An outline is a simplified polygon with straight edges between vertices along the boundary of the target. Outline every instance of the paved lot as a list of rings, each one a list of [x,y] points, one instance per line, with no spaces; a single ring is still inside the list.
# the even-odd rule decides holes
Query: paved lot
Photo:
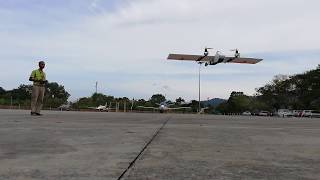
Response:
[[[63,179],[87,179],[134,179],[138,180],[149,179],[240,179],[250,180],[263,179],[305,180],[320,179],[320,119],[243,117],[197,115],[153,114],[66,112],[55,112],[45,111],[43,117],[31,117],[28,111],[0,110],[0,179],[40,179]]]

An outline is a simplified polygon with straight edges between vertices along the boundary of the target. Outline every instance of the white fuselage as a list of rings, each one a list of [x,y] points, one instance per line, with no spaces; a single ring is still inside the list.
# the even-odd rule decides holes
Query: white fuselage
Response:
[[[159,106],[159,109],[162,110],[166,110],[168,108],[166,106],[162,104],[162,105]]]
[[[166,111],[170,110],[169,106],[171,105],[166,103],[167,102],[163,102],[159,104],[159,108],[158,108],[161,114],[162,113]]]
[[[96,110],[103,111],[107,111],[109,109],[105,106],[100,105],[100,106],[97,107]]]
[[[215,55],[212,59],[210,59],[209,63],[204,64],[207,66],[208,65],[215,65],[219,63],[224,62],[227,60],[224,55],[222,55],[221,56],[220,51],[217,51]]]

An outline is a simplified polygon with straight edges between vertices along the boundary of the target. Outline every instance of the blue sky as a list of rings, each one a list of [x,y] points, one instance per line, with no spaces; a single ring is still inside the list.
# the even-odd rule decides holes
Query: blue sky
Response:
[[[275,75],[282,74],[295,74],[316,68],[320,61],[320,26],[318,22],[320,18],[320,13],[317,9],[320,5],[319,1],[285,0],[281,1],[271,0],[240,0],[236,1],[228,0],[221,1],[215,0],[129,0],[57,0],[53,1],[45,0],[0,0],[0,61],[2,69],[0,73],[0,86],[9,89],[15,88],[20,84],[29,84],[27,80],[31,71],[36,68],[38,59],[45,60],[47,64],[46,70],[49,81],[54,81],[64,85],[67,90],[72,94],[71,101],[83,96],[90,96],[94,91],[95,81],[99,82],[99,92],[120,97],[125,96],[132,98],[148,98],[155,93],[165,94],[169,99],[174,99],[180,96],[188,100],[197,99],[197,82],[198,65],[190,62],[182,62],[166,61],[168,53],[179,53],[202,54],[203,48],[208,46],[221,51],[227,55],[231,55],[230,49],[240,48],[242,56],[264,58],[262,62],[256,65],[230,64],[223,64],[202,68],[202,99],[218,97],[227,98],[233,90],[242,91],[249,95],[255,94],[255,88],[262,86],[272,80]]]

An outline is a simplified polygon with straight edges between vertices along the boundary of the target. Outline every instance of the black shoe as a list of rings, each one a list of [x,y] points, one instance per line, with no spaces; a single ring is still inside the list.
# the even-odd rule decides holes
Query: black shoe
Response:
[[[36,116],[36,113],[34,112],[29,113],[32,115],[30,116]]]
[[[40,116],[41,116],[43,115],[39,113],[35,113],[35,115]]]

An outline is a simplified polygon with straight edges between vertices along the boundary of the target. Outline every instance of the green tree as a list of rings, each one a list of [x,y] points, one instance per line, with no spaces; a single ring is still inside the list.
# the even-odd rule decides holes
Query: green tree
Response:
[[[179,97],[180,98],[177,98],[175,102],[177,103],[175,104],[182,105],[180,104],[185,103],[185,100],[183,98]]]
[[[55,108],[59,107],[61,104],[65,104],[70,96],[70,94],[65,90],[64,86],[60,85],[59,84],[55,82],[51,82],[46,85],[46,88],[44,100],[44,106],[48,108],[48,107]]]
[[[149,102],[150,102],[152,106],[156,106],[155,105],[160,103],[166,101],[165,95],[164,97],[162,94],[155,94],[150,98]]]
[[[0,88],[0,97],[6,93],[6,90],[1,87]]]
[[[198,112],[199,106],[199,101],[193,100],[192,99],[190,106],[188,107],[191,107],[193,113],[194,112]],[[200,104],[201,106],[199,107],[203,108],[203,106],[204,105]]]
[[[116,99],[112,96],[105,95],[100,93],[95,93],[90,97],[83,97],[79,99],[79,100],[74,103],[73,103],[72,107],[75,109],[86,109],[90,107],[96,107],[100,105],[105,105],[107,102],[107,104],[109,107],[112,102],[113,106],[115,106],[115,102],[118,102],[118,99]]]
[[[240,96],[231,96],[228,101],[228,107],[229,111],[233,112],[234,113],[241,113],[245,111],[250,109],[250,98],[247,96],[244,95]]]
[[[135,105],[138,106],[144,106],[145,105],[147,101],[143,99],[139,99],[138,101],[135,101]]]
[[[70,94],[65,90],[64,86],[60,85],[59,84],[55,82],[51,82],[46,85],[46,96],[48,96],[60,99],[64,101],[65,102],[67,102],[67,100],[70,96]]]
[[[24,84],[20,85],[17,89],[13,89],[11,92],[11,94],[13,98],[14,99],[19,100],[23,100],[21,101],[28,99],[32,98],[31,97],[32,87],[31,85],[22,85]]]
[[[84,98],[80,98],[76,103],[74,103],[72,107],[75,109],[87,109],[89,107],[94,107],[97,105],[93,105],[92,100],[90,97],[82,97]]]
[[[216,108],[216,112],[217,111],[223,114],[229,113],[228,104],[228,102],[224,102],[220,103]]]
[[[317,103],[320,96],[320,69],[319,64],[316,69],[308,71],[304,73],[291,76],[276,76],[271,83],[257,89],[258,94],[257,95],[257,99],[262,101],[271,109],[287,108],[298,109],[310,109],[318,107]]]
[[[93,102],[89,105],[93,106],[106,105],[104,104],[112,102],[114,101],[114,97],[113,96],[109,96],[99,93],[95,93],[91,96],[91,101]]]
[[[12,100],[13,105],[30,105],[31,91],[32,86],[28,85],[20,85],[19,87],[12,90],[5,91],[5,90],[1,88],[0,91],[0,104],[5,105],[10,105],[11,103],[11,98]]]
[[[251,107],[252,99],[251,97],[244,95],[244,93],[243,92],[239,92],[233,91],[230,95],[230,96],[227,102],[222,103],[217,106],[216,111],[220,112],[221,113],[241,113],[247,110],[253,109]]]

